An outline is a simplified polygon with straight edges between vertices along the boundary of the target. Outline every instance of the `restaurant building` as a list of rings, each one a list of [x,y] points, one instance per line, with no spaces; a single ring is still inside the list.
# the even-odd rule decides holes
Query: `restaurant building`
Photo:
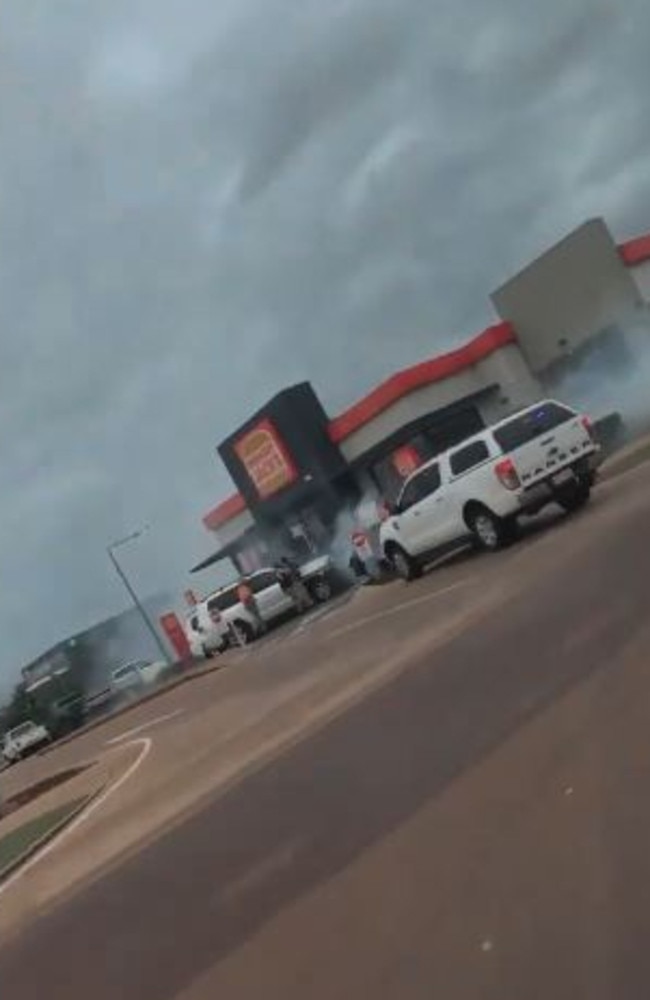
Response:
[[[398,371],[340,414],[329,415],[310,382],[283,388],[217,447],[236,490],[203,517],[212,539],[212,553],[193,569],[195,573],[223,559],[230,559],[238,571],[249,572],[286,553],[299,558],[330,549],[343,518],[367,498],[394,499],[404,480],[418,465],[491,423],[545,395],[559,394],[570,375],[596,358],[610,371],[632,364],[627,330],[647,320],[650,291],[650,237],[642,237],[618,247],[601,218],[585,223],[497,289],[491,296],[496,320],[457,349]]]

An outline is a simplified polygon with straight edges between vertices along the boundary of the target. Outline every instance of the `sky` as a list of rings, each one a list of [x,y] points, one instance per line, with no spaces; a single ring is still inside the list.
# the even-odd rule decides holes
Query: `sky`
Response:
[[[125,606],[106,556],[107,543],[147,524],[150,530],[122,552],[125,566],[142,592],[187,586],[189,567],[212,550],[200,517],[231,490],[214,447],[278,388],[309,378],[333,415],[392,371],[464,341],[492,321],[488,293],[537,254],[589,216],[604,215],[618,239],[650,230],[650,8],[644,0],[446,0],[60,0],[23,0],[0,7],[0,550],[2,561],[0,695],[24,663],[50,644]]]

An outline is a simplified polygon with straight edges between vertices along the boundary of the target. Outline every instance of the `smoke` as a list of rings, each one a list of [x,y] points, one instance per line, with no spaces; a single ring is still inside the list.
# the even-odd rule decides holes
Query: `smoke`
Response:
[[[352,537],[355,531],[363,531],[366,535],[375,555],[379,556],[380,551],[379,540],[379,528],[380,524],[378,507],[381,497],[378,491],[373,489],[367,489],[358,504],[346,507],[337,516],[331,540],[328,547],[328,553],[335,564],[338,568],[353,577],[349,562],[353,549]]]
[[[650,394],[647,389],[650,382],[650,313],[603,335],[599,344],[588,351],[564,374],[554,382],[552,389],[566,402],[597,420],[613,413],[619,413],[624,423],[626,436],[632,437],[650,429]]]
[[[107,686],[112,671],[122,664],[136,660],[160,660],[160,651],[146,627],[139,613],[134,609],[129,609],[121,614],[95,625],[75,639],[75,645],[83,649],[83,685],[87,695],[102,690]],[[173,599],[163,594],[149,599],[146,603],[147,613],[153,624],[157,625],[159,615],[166,611],[176,610]]]

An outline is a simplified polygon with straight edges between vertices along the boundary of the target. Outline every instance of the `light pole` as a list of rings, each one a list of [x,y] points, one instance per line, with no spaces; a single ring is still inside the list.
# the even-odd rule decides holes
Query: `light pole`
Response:
[[[171,661],[166,648],[154,625],[121,566],[115,554],[115,550],[142,536],[147,529],[144,528],[112,543],[107,546],[107,554],[120,580],[127,591],[137,611],[141,617],[147,629],[151,635],[165,662],[169,665]]]

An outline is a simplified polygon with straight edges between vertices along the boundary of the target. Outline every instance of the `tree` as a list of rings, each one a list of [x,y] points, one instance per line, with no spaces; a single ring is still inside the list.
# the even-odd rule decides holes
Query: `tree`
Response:
[[[26,690],[25,684],[22,682],[15,687],[11,700],[4,710],[2,722],[5,731],[9,730],[29,720],[37,722],[42,721],[42,713],[38,708]]]

